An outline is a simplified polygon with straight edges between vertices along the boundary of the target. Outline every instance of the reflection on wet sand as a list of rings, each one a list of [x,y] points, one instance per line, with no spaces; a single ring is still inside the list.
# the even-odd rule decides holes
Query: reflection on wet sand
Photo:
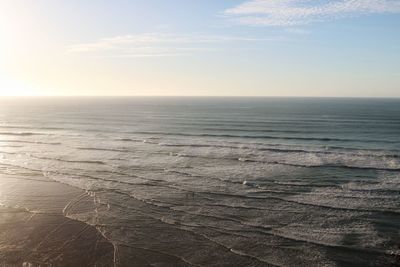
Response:
[[[0,266],[106,266],[112,266],[113,257],[113,247],[95,228],[78,221],[72,220],[61,215],[29,213],[25,210],[2,207],[0,211]]]
[[[7,204],[0,206],[0,266],[27,266],[31,267],[40,266],[112,266],[114,249],[112,244],[104,238],[100,232],[94,227],[82,222],[68,218],[63,213],[63,203],[71,203],[71,196],[79,196],[83,191],[65,185],[48,181],[38,181],[34,179],[14,179],[4,176],[0,181],[0,201]]]

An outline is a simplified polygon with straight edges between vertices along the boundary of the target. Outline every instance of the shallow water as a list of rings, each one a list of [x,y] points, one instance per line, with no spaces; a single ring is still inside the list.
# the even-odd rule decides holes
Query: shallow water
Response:
[[[129,266],[134,262],[140,265],[183,266],[389,266],[400,263],[400,100],[376,99],[242,98],[2,98],[0,108],[0,176],[23,180],[62,183],[88,191],[85,196],[75,199],[64,207],[63,216],[93,225],[114,245],[115,266]],[[46,197],[52,200],[51,192],[38,196],[36,187],[31,186],[32,195],[22,200],[7,194],[4,188],[0,194],[0,203],[9,206],[26,206],[30,210],[48,212]],[[30,190],[20,188],[16,182],[12,190]],[[93,199],[95,204],[87,205],[87,198]]]

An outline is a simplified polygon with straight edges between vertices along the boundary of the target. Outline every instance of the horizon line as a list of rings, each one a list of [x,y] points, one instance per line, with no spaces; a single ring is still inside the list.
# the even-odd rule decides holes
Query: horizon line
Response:
[[[0,95],[0,98],[62,98],[80,98],[78,97],[87,98],[123,98],[123,97],[130,98],[140,97],[149,98],[155,97],[166,98],[175,98],[173,97],[182,98],[225,98],[223,97],[232,98],[348,98],[371,99],[400,99],[400,96],[295,96],[279,96],[257,95],[197,95]]]

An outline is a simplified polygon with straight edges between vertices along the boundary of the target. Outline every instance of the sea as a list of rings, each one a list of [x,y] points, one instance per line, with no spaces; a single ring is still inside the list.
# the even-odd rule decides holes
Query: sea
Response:
[[[63,210],[64,216],[94,226],[114,247],[113,266],[400,266],[400,99],[338,98],[165,97],[5,97],[0,99],[0,176],[34,180],[46,180],[78,188],[84,192],[83,196],[68,203]],[[45,212],[53,194],[50,188],[48,194],[38,196],[32,192],[32,199],[26,199],[26,203],[42,203],[30,209]],[[12,201],[2,193],[0,203],[11,205]]]

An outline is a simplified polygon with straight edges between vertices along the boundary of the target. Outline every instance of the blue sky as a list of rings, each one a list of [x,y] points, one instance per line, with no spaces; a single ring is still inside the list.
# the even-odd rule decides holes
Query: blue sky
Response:
[[[96,0],[79,1],[23,0],[3,0],[0,4],[0,32],[3,43],[0,47],[0,56],[4,58],[0,64],[0,94],[69,95],[239,95],[280,96],[337,96],[400,97],[400,0],[392,0],[217,0],[146,0],[116,1]]]

